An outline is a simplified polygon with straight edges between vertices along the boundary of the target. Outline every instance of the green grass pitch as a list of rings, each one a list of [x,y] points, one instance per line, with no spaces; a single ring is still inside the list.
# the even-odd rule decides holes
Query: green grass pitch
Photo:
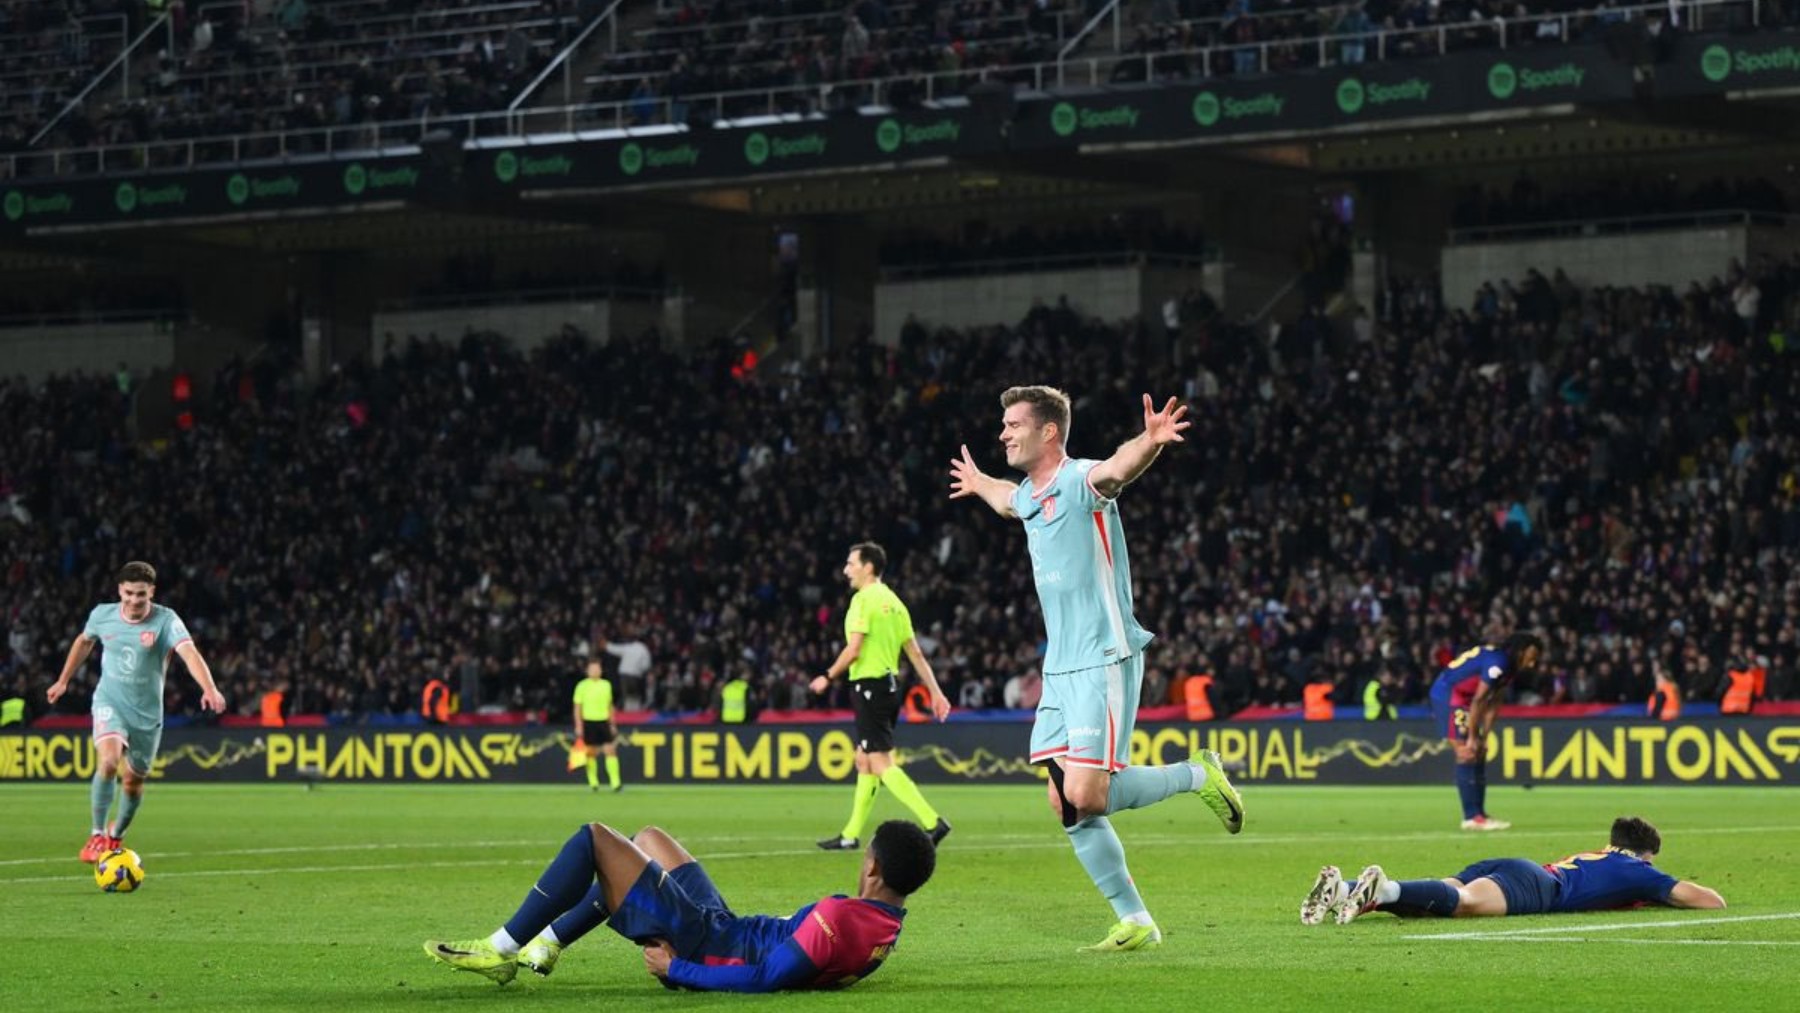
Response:
[[[663,1009],[752,1005],[825,1010],[1083,1010],[1527,1009],[1792,1010],[1800,960],[1800,794],[1790,789],[1493,789],[1492,808],[1517,829],[1483,836],[1457,831],[1454,788],[1246,788],[1247,831],[1229,838],[1196,798],[1115,816],[1138,883],[1166,936],[1156,952],[1089,957],[1074,950],[1103,936],[1113,916],[1081,871],[1036,788],[926,786],[927,795],[955,823],[933,882],[914,899],[900,947],[878,975],[846,992],[759,997],[667,993],[645,974],[638,951],[603,928],[569,951],[550,980],[525,975],[505,989],[431,963],[419,949],[424,938],[484,935],[503,922],[571,829],[587,820],[670,829],[701,857],[737,911],[784,913],[823,894],[853,889],[857,856],[816,851],[811,842],[839,828],[850,796],[843,787],[630,787],[620,795],[589,793],[584,786],[210,786],[153,783],[129,842],[142,854],[149,879],[135,895],[102,895],[74,856],[86,836],[86,785],[14,785],[0,789],[0,887],[8,953],[0,965],[0,1005],[9,1011],[131,1009],[251,1011]],[[1298,925],[1297,906],[1319,865],[1379,862],[1400,879],[1449,875],[1474,858],[1513,856],[1550,860],[1601,844],[1612,815],[1647,816],[1665,833],[1663,869],[1720,889],[1731,906],[1723,912],[1644,911],[1482,920],[1404,920],[1375,915],[1348,927]],[[901,815],[885,798],[876,818]]]

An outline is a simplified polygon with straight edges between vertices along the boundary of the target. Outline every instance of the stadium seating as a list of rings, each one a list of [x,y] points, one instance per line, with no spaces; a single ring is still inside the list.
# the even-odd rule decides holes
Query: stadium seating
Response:
[[[104,5],[96,4],[89,13],[74,16],[61,0],[16,0],[0,6],[0,154],[24,149],[42,124],[47,122],[123,49],[130,29],[129,20],[122,12],[103,12]]]
[[[1401,676],[1403,699],[1418,700],[1445,651],[1501,628],[1529,624],[1549,637],[1549,677],[1532,691],[1555,702],[1642,702],[1654,654],[1699,698],[1712,694],[1725,662],[1744,651],[1769,654],[1773,693],[1790,694],[1800,616],[1799,361],[1784,326],[1800,306],[1800,261],[1755,263],[1747,274],[1697,263],[1691,290],[1578,290],[1564,278],[1497,279],[1468,306],[1446,306],[1430,282],[1393,282],[1372,320],[1337,324],[1308,311],[1276,335],[1187,311],[1179,335],[1084,319],[1074,306],[1036,307],[1012,323],[957,333],[909,325],[897,350],[862,343],[741,377],[727,345],[674,355],[649,336],[593,348],[569,333],[524,357],[492,335],[402,337],[390,355],[304,388],[288,362],[236,363],[202,386],[196,429],[155,446],[131,438],[134,412],[112,377],[0,386],[0,423],[16,435],[1,472],[0,607],[14,632],[2,674],[53,671],[70,629],[124,555],[149,556],[169,575],[159,597],[179,607],[232,686],[292,682],[295,712],[405,712],[426,675],[475,664],[494,703],[514,709],[558,705],[577,643],[642,637],[657,660],[646,703],[676,710],[702,706],[721,672],[748,669],[770,707],[808,706],[803,682],[832,657],[843,544],[865,536],[884,542],[940,676],[962,706],[993,706],[1037,662],[1029,568],[1004,523],[968,503],[946,501],[943,458],[964,441],[994,470],[995,392],[1026,377],[1060,380],[1074,390],[1078,454],[1100,455],[1139,426],[1139,389],[1189,398],[1195,428],[1125,498],[1139,616],[1158,636],[1146,694],[1156,700],[1176,674],[1214,671],[1222,709],[1290,703],[1318,675],[1354,688],[1383,667]],[[1741,318],[1743,286],[1757,288],[1760,309]]]
[[[629,102],[634,123],[680,118],[688,100],[712,99],[696,107],[721,117],[818,110],[823,86],[945,73],[954,81],[944,93],[956,94],[991,68],[1022,66],[1053,59],[1066,39],[1080,27],[1080,8],[1067,0],[966,0],[960,3],[921,2],[889,4],[868,0],[847,7],[808,0],[793,4],[754,1],[683,6],[638,35],[633,46],[607,58],[601,72],[588,78],[590,102]],[[845,90],[850,102],[873,101],[872,93]],[[674,99],[675,108],[659,99]]]
[[[1671,16],[1666,4],[1600,8],[1570,0],[1498,10],[1477,0],[1372,0],[1353,6],[1309,0],[1262,11],[1244,0],[1160,0],[1126,11],[1128,31],[1115,39],[1110,21],[1078,38],[1096,7],[1067,0],[862,0],[846,9],[816,0],[730,0],[666,6],[647,27],[627,31],[584,80],[588,108],[573,118],[593,126],[625,126],[831,110],[873,104],[903,107],[959,94],[983,80],[1040,88],[1303,71],[1338,64],[1417,58],[1476,48],[1539,46],[1607,39],[1630,21],[1659,22]],[[503,121],[456,118],[503,108],[597,8],[571,0],[284,0],[268,15],[246,24],[244,3],[222,0],[181,15],[173,46],[148,46],[133,63],[129,96],[107,82],[35,147],[52,152],[98,145],[130,146],[107,162],[92,154],[23,161],[20,175],[228,161],[368,145],[378,136],[414,138],[435,127],[493,133],[509,129]],[[38,29],[38,40],[0,58],[0,145],[21,148],[118,48],[110,20],[89,18],[80,33]],[[1754,0],[1720,0],[1678,12],[1685,32],[1750,28]],[[50,81],[31,71],[46,59],[57,63]],[[79,61],[41,54],[65,49],[86,53]],[[20,9],[41,12],[52,6],[33,1]]]
[[[395,122],[428,123],[440,117],[503,109],[579,29],[575,0],[420,0],[399,4],[373,0],[285,0],[266,16],[246,22],[246,7],[240,3],[199,4],[176,30],[176,48],[157,47],[133,65],[129,97],[109,87],[100,88],[80,112],[67,118],[39,147],[78,147],[225,138],[199,154],[200,160],[265,157],[351,146],[367,138],[364,126]],[[190,158],[181,144],[152,145],[145,148],[149,166],[184,163]],[[80,160],[62,171],[85,169]]]

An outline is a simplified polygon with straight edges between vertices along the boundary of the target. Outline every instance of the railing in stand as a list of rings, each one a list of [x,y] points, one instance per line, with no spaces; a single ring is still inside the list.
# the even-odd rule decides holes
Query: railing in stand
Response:
[[[139,36],[133,40],[80,92],[66,103],[51,120],[29,139],[28,144],[35,145],[61,122],[64,117],[80,106],[87,96],[111,76],[114,70],[124,67],[125,95],[129,98],[130,66],[130,54],[153,33],[161,27],[168,32],[172,47],[172,28],[167,14],[160,16],[143,30]]]
[[[1451,245],[1463,245],[1482,242],[1507,242],[1531,239],[1611,235],[1690,228],[1705,228],[1735,225],[1764,225],[1781,228],[1790,228],[1800,224],[1800,215],[1776,212],[1741,209],[1723,209],[1648,215],[1571,219],[1503,225],[1451,228],[1446,241]]]
[[[602,24],[608,25],[610,49],[616,51],[618,34],[618,10],[625,0],[612,0],[609,6],[592,21],[566,46],[550,62],[509,104],[506,111],[509,117],[517,115],[520,108],[532,98],[548,77],[561,68],[563,80],[563,107],[572,109],[576,107],[572,100],[572,74],[573,56]],[[573,131],[573,117],[571,113],[565,126],[565,131]]]
[[[104,147],[23,152],[0,157],[0,178],[23,178],[20,168],[48,166],[50,175],[121,168],[185,168],[228,161],[329,155],[347,149],[373,152],[416,145],[426,133],[449,128],[465,139],[524,138],[539,132],[596,132],[664,123],[684,124],[689,110],[711,110],[714,122],[758,115],[809,115],[823,111],[825,89],[817,84],[654,99],[649,106],[651,124],[643,122],[644,100],[528,108],[519,97],[507,110],[261,134],[227,135]],[[924,83],[924,102],[935,102],[981,79],[1009,81],[1041,91],[1049,85],[1104,85],[1113,82],[1117,68],[1137,65],[1128,80],[1186,80],[1212,77],[1214,60],[1240,51],[1252,54],[1242,73],[1267,72],[1272,47],[1308,53],[1323,66],[1335,65],[1332,57],[1346,41],[1372,43],[1376,61],[1398,54],[1399,40],[1421,35],[1441,50],[1452,33],[1487,34],[1497,47],[1509,32],[1535,24],[1554,23],[1566,43],[1571,25],[1603,16],[1594,12],[1573,12],[1495,22],[1477,21],[1418,30],[1392,30],[1356,35],[1335,35],[1170,52],[1113,55],[1060,63],[1056,61],[985,68],[979,70],[832,83],[828,86],[834,99],[854,105],[881,105],[889,88],[899,82]],[[1749,11],[1751,23],[1761,23],[1757,0],[1672,0],[1604,10],[1605,18],[1621,19],[1652,14],[1679,17],[1690,31],[1730,28],[1729,15]],[[1183,73],[1157,73],[1179,56],[1191,69]],[[1069,80],[1071,67],[1085,69],[1085,79]]]

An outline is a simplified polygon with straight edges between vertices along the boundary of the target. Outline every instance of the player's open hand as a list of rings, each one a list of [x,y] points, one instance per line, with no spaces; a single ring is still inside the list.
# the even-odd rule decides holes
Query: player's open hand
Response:
[[[952,478],[950,499],[955,499],[979,494],[981,485],[988,477],[976,465],[966,444],[961,446],[960,458],[952,459],[950,474]]]
[[[1187,411],[1187,405],[1177,405],[1177,398],[1171,396],[1160,411],[1155,409],[1151,396],[1147,392],[1143,397],[1144,419],[1144,431],[1156,445],[1164,445],[1173,442],[1185,442],[1181,432],[1191,426],[1191,421],[1183,418]]]
[[[666,978],[669,973],[671,962],[676,956],[670,944],[663,940],[655,940],[652,945],[642,948],[647,971],[658,978]]]

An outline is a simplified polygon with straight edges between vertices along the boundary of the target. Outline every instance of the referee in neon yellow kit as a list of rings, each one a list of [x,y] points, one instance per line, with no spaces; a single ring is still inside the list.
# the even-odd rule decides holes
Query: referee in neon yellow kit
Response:
[[[620,763],[617,753],[617,734],[612,720],[613,704],[613,688],[604,677],[601,663],[595,660],[588,663],[585,678],[578,683],[573,695],[575,735],[587,754],[586,767],[587,779],[591,790],[598,791],[596,755],[604,755],[607,778],[612,791],[621,791]]]
[[[851,814],[841,833],[817,843],[824,850],[859,850],[878,788],[884,786],[928,829],[935,845],[951,831],[951,825],[934,810],[905,771],[893,761],[894,732],[901,703],[897,683],[899,654],[904,650],[915,672],[929,691],[932,713],[941,723],[952,710],[917,642],[906,605],[882,580],[887,553],[874,542],[861,542],[851,547],[842,571],[854,593],[845,618],[846,645],[825,674],[812,679],[810,690],[822,695],[836,677],[848,672],[855,722],[857,779]]]

